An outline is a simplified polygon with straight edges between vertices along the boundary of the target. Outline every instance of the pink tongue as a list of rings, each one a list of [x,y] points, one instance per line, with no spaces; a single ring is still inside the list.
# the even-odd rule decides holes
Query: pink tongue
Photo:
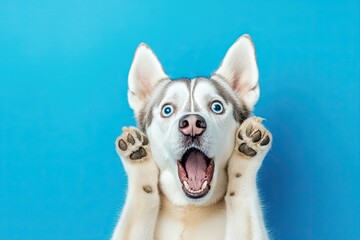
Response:
[[[198,152],[192,152],[188,157],[188,158],[185,164],[185,168],[188,176],[188,181],[187,181],[192,190],[198,190],[200,189],[206,174],[205,175],[207,166],[206,162],[205,157],[202,153]]]

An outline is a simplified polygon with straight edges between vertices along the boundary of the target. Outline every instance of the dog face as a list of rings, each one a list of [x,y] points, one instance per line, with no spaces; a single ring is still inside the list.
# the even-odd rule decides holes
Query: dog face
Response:
[[[202,205],[212,204],[224,196],[227,184],[227,175],[226,170],[227,162],[233,152],[236,131],[241,123],[249,116],[259,96],[258,73],[253,43],[247,34],[238,39],[228,51],[219,68],[210,78],[183,79],[171,80],[165,73],[158,59],[147,45],[141,44],[137,50],[129,74],[129,84],[128,97],[129,103],[134,111],[139,127],[146,133],[149,138],[152,154],[160,170],[160,189],[168,199],[177,205],[185,205],[189,204]]]

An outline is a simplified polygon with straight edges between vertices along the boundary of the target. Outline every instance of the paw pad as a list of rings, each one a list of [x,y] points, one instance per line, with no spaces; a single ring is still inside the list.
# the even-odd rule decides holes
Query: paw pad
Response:
[[[128,134],[127,139],[128,142],[133,145],[135,144],[135,140],[133,136],[130,134]]]
[[[142,147],[139,148],[139,149],[130,154],[130,159],[135,160],[137,160],[142,158],[146,156],[147,156],[147,154],[144,148]]]
[[[245,143],[243,143],[239,146],[238,150],[248,156],[252,157],[256,155],[258,153],[255,150],[250,147]]]
[[[148,157],[148,147],[149,141],[147,137],[139,130],[135,128],[131,127],[127,128],[125,127],[122,134],[117,140],[117,144],[119,151],[120,154],[131,159],[132,160],[143,160],[147,155]]]
[[[267,148],[271,140],[271,135],[269,131],[261,124],[262,119],[257,117],[252,117],[244,121],[244,122],[240,127],[238,131],[237,138],[237,150],[241,153],[248,157],[252,157],[256,156],[258,152],[262,151],[265,148]]]
[[[126,151],[127,149],[127,145],[125,141],[121,139],[120,139],[118,143],[119,147],[122,151]]]

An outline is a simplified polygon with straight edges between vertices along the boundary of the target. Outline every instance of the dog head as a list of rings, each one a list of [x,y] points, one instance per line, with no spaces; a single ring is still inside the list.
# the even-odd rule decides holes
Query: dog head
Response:
[[[140,44],[136,51],[129,75],[128,81],[129,86],[128,95],[129,104],[134,111],[140,129],[146,133],[149,138],[152,154],[160,170],[160,189],[168,199],[177,205],[185,205],[189,204],[206,205],[214,203],[224,196],[227,184],[227,175],[226,170],[227,162],[233,152],[236,131],[241,123],[248,117],[259,97],[258,71],[256,62],[254,46],[249,35],[243,35],[231,46],[217,71],[209,78],[182,79],[172,80],[166,75],[156,56],[146,44]]]

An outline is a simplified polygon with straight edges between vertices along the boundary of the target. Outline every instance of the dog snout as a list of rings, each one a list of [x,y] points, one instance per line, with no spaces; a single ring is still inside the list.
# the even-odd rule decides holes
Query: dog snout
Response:
[[[187,114],[182,117],[179,122],[179,129],[182,134],[186,136],[196,137],[202,135],[203,133],[206,129],[206,123],[205,119],[201,116],[197,114]]]

